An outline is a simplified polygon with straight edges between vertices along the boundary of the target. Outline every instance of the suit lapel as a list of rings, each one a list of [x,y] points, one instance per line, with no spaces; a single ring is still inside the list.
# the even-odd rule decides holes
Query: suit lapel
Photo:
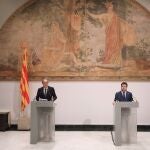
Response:
[[[120,93],[121,99],[123,99],[123,96],[121,90]]]
[[[44,97],[46,98],[47,93],[46,92],[46,96],[44,92],[44,87],[42,87],[42,92]]]
[[[49,88],[47,88],[47,90],[46,97],[49,91]]]
[[[42,86],[42,94],[45,96],[44,92],[44,88]]]
[[[128,99],[129,95],[128,91],[127,93],[126,91],[126,99]]]

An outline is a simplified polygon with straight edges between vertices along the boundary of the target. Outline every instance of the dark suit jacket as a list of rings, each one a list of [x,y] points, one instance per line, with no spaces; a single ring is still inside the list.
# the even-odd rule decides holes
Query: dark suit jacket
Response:
[[[43,87],[39,88],[37,92],[36,99],[38,102],[40,97],[42,99],[47,99],[49,101],[53,100],[54,102],[57,98],[57,97],[55,93],[55,91],[53,87],[48,86],[47,94],[45,96],[43,89]],[[53,98],[53,99],[52,100],[52,98]]]
[[[114,101],[127,101],[128,102],[133,101],[132,93],[128,91],[127,90],[125,99],[123,98],[122,93],[120,90],[119,93],[118,91],[115,95],[115,97]]]

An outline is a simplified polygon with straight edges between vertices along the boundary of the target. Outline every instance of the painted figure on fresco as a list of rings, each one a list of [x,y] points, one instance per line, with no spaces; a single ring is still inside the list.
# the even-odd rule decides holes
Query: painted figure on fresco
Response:
[[[70,16],[70,19],[71,31],[74,32],[74,33],[76,37],[74,40],[75,40],[72,45],[74,46],[70,47],[70,49],[74,52],[78,50],[79,50],[80,46],[80,39],[81,25],[81,19],[82,19],[77,9],[77,5],[76,8],[74,3],[73,8],[73,10]]]
[[[54,21],[53,21],[51,25],[50,32],[50,41],[49,46],[50,50],[54,50],[58,51],[56,50],[61,51],[59,50],[64,51],[65,50],[66,40],[66,39],[63,33],[60,29],[58,22]]]
[[[59,66],[60,62],[62,59],[64,55],[66,43],[66,39],[63,33],[60,28],[59,23],[55,21],[52,21],[50,28],[49,35],[49,40],[48,45],[47,47],[42,49],[42,52],[40,56],[41,59],[39,64],[38,65],[34,65],[32,69],[33,72],[38,70],[45,72],[50,69],[52,70]],[[34,58],[35,60],[35,57]]]
[[[67,30],[66,35],[67,33],[66,41],[65,54],[64,59],[67,58],[67,63],[68,61],[71,63],[68,63],[74,65],[74,66],[79,64],[76,56],[80,49],[80,40],[81,30],[82,16],[81,12],[78,10],[84,5],[79,1],[77,2],[73,0],[74,1],[66,1],[66,4],[67,10],[65,14],[66,24],[67,24],[66,28]],[[66,63],[65,66],[67,65]]]
[[[69,10],[66,12],[66,16],[68,24],[67,33],[67,42],[66,51],[69,52],[73,53],[75,55],[76,52],[79,51],[80,47],[80,41],[81,25],[82,19],[81,15],[78,10],[79,6],[80,8],[80,3],[76,4],[76,2],[74,1],[69,1],[68,6],[67,6]]]
[[[48,69],[52,68],[51,69],[51,70],[57,66],[58,66],[60,62],[63,57],[65,49],[66,43],[66,39],[62,31],[61,30],[61,29],[58,22],[54,21],[51,24],[50,30],[49,34],[50,34],[48,46],[48,48],[44,49],[44,52],[42,57],[44,58],[43,62],[47,68]]]
[[[135,44],[136,38],[135,33],[132,27],[124,20],[118,17],[118,16],[114,10],[112,2],[106,2],[104,4],[107,10],[107,12],[102,14],[96,15],[89,12],[87,13],[92,17],[98,19],[105,27],[105,32],[106,36],[105,41],[105,50],[103,58],[103,64],[107,64],[104,66],[108,67],[107,66],[121,67],[122,61],[122,56],[121,51],[124,45],[130,46],[131,45]]]

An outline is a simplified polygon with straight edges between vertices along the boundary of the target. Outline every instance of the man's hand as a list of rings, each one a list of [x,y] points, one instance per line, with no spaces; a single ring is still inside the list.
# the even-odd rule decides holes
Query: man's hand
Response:
[[[116,102],[114,100],[112,104],[115,105]]]

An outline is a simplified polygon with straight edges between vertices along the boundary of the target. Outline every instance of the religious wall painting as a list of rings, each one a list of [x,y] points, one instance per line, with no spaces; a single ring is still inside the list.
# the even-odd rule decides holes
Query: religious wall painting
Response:
[[[150,48],[149,40],[150,35],[148,27],[150,20],[150,12],[136,1],[122,0],[124,1],[114,1],[78,0],[50,0],[46,1],[38,0],[25,4],[20,10],[15,12],[15,14],[10,17],[0,30],[0,48],[2,52],[0,58],[0,75],[1,79],[18,79],[20,74],[22,50],[19,45],[23,41],[28,42],[29,66],[29,75],[30,79],[37,80],[44,76],[46,76],[54,79],[67,80],[118,80],[122,79],[129,80],[147,80],[150,76]]]

